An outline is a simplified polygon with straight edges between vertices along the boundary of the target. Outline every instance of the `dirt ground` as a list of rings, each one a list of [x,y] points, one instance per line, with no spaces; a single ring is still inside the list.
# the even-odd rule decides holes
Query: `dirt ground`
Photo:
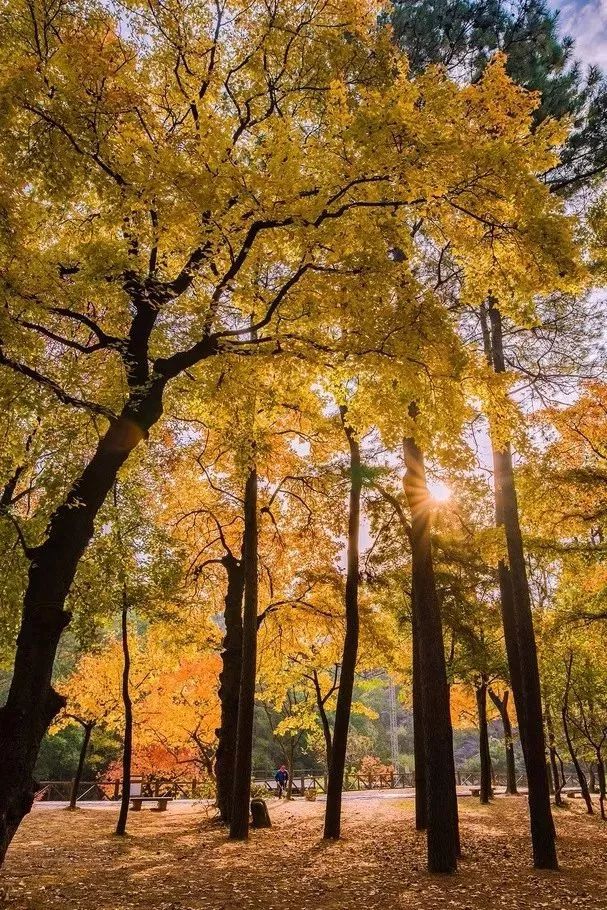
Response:
[[[273,829],[253,832],[248,844],[230,843],[202,806],[173,806],[166,814],[147,811],[130,815],[128,838],[118,839],[112,833],[115,811],[37,809],[25,820],[9,852],[0,885],[3,902],[13,910],[205,910],[284,910],[369,910],[395,908],[427,910],[527,910],[531,908],[607,910],[607,824],[583,815],[579,803],[556,813],[561,871],[557,873],[534,872],[531,868],[524,798],[498,798],[486,809],[471,798],[460,800],[464,856],[457,876],[431,877],[425,872],[424,837],[413,830],[413,801],[372,799],[347,801],[344,806],[344,838],[328,845],[321,840],[323,803],[270,801]]]

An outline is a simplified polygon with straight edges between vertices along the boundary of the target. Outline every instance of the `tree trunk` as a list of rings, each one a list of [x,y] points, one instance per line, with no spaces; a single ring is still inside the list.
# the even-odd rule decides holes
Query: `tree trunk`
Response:
[[[492,796],[491,764],[487,720],[487,683],[484,676],[481,683],[476,689],[476,695],[479,729],[480,778],[480,800],[481,804],[488,804]]]
[[[76,809],[77,800],[79,787],[81,782],[83,771],[92,731],[95,725],[95,722],[87,722],[79,721],[83,727],[84,733],[80,751],[79,759],[76,774],[73,780],[70,799],[69,809],[72,810]]]
[[[360,449],[352,429],[346,422],[346,408],[341,408],[341,416],[349,447],[350,457],[350,482],[347,553],[347,571],[345,595],[345,619],[346,625],[339,687],[335,715],[331,760],[329,768],[324,829],[324,838],[339,839],[341,827],[341,808],[348,734],[356,663],[358,654],[359,626],[358,598],[359,584],[359,553],[360,507],[362,484]]]
[[[495,706],[499,711],[504,733],[504,740],[506,760],[507,778],[506,793],[513,795],[518,793],[516,777],[516,767],[513,736],[511,723],[508,709],[509,695],[509,690],[505,691],[502,699],[491,689],[489,689],[489,694]]]
[[[244,590],[244,561],[237,559],[231,554],[226,554],[222,561],[227,573],[227,589],[224,601],[224,611],[225,633],[221,657],[222,669],[219,678],[219,694],[221,714],[220,726],[217,732],[218,742],[215,763],[215,774],[217,790],[217,804],[221,819],[224,823],[229,825],[231,818],[231,803],[234,786],[234,760],[236,744],[241,674],[242,646],[243,631],[242,622],[242,605]]]
[[[430,500],[426,485],[424,461],[421,450],[413,439],[405,439],[403,445],[406,470],[404,487],[411,514],[411,541],[413,584],[418,620],[422,689],[424,745],[426,770],[428,867],[430,872],[451,873],[457,869],[458,841],[457,800],[455,783],[452,730],[441,618],[433,566],[430,532]],[[416,409],[412,405],[411,416],[416,416]]]
[[[249,833],[249,806],[252,768],[252,752],[256,679],[257,645],[258,579],[258,507],[257,503],[258,479],[256,468],[252,467],[248,475],[245,487],[243,560],[244,564],[244,601],[242,631],[241,677],[238,706],[232,803],[229,835],[231,839],[245,840]]]
[[[510,570],[506,561],[502,559],[498,563],[498,572],[502,621],[510,678],[518,720],[519,738],[525,756],[525,729],[524,712],[525,708],[516,620],[516,611]],[[495,521],[497,528],[504,527],[504,486],[502,479],[508,472],[508,451],[498,449],[493,443],[493,432],[490,426],[494,472]],[[496,372],[505,372],[505,363],[502,357],[494,357],[494,343],[488,321],[487,310],[483,306],[480,312],[485,354],[489,367]],[[499,338],[501,342],[501,332]]]
[[[122,697],[124,709],[124,729],[122,789],[121,805],[115,834],[121,836],[126,835],[126,828],[130,799],[133,738],[133,716],[129,685],[130,669],[130,654],[128,638],[128,599],[125,585],[123,592],[123,597],[121,617],[121,638],[123,654]]]
[[[287,763],[288,779],[285,797],[288,802],[292,799],[293,778],[294,760],[294,743],[291,741],[287,755]]]
[[[520,675],[521,692],[517,703],[518,682],[513,688],[526,766],[534,864],[536,868],[557,869],[558,865],[555,843],[555,833],[545,761],[545,746],[540,681],[530,595],[526,571],[522,535],[520,527],[511,448],[508,442],[501,446],[495,474],[496,504],[500,502],[500,511],[506,538],[513,602]],[[501,315],[492,300],[489,306],[491,333],[491,348],[493,367],[496,373],[505,373]]]
[[[562,721],[564,733],[571,759],[575,769],[583,798],[586,804],[588,814],[594,814],[592,801],[586,777],[579,761],[569,729],[567,706],[562,706]]]
[[[313,670],[312,680],[314,685],[317,707],[321,721],[325,745],[326,765],[328,771],[331,765],[332,751],[332,738],[330,726],[325,706],[325,699],[323,698],[318,677],[317,671]]]
[[[31,809],[36,789],[33,772],[42,739],[51,721],[66,703],[50,684],[59,638],[72,617],[63,608],[79,562],[93,535],[95,519],[122,466],[131,452],[162,414],[162,394],[164,383],[159,381],[152,389],[145,401],[127,404],[120,418],[111,424],[87,466],[49,522],[45,542],[30,552],[31,561],[11,685],[5,705],[0,710],[0,863],[4,860],[5,853],[22,819]]]
[[[597,768],[599,784],[599,799],[601,817],[604,821],[607,817],[605,804],[607,796],[607,786],[605,766],[602,754],[601,749],[597,748]]]
[[[423,694],[420,653],[418,610],[415,601],[415,591],[412,585],[411,603],[412,607],[412,684],[413,720],[415,776],[415,813],[416,829],[420,831],[426,830],[427,824],[426,762],[424,744],[424,727]]]
[[[561,793],[561,783],[557,761],[557,751],[552,714],[550,706],[546,701],[545,708],[546,726],[548,735],[549,759],[556,807],[563,807],[563,801]]]

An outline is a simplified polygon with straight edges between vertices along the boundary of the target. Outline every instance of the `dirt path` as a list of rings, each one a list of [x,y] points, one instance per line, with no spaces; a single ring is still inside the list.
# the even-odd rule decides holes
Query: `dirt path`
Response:
[[[316,803],[270,803],[273,829],[255,832],[247,844],[230,843],[202,808],[172,806],[170,813],[143,812],[130,818],[130,837],[120,841],[112,835],[113,813],[82,810],[72,813],[62,810],[36,811],[25,821],[11,849],[0,885],[6,905],[13,910],[255,910],[381,910],[416,908],[420,910],[544,910],[607,910],[607,824],[584,816],[577,806],[557,813],[561,873],[535,873],[530,868],[524,799],[497,799],[490,808],[481,808],[471,799],[460,801],[464,854],[460,872],[454,877],[430,877],[425,873],[424,838],[413,830],[413,802],[370,799],[346,804],[343,841],[326,845],[321,840],[323,805]]]

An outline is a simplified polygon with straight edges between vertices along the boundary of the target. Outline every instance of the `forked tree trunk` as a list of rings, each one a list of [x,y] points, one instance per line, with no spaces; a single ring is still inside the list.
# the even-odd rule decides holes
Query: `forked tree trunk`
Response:
[[[84,733],[80,751],[78,764],[75,777],[72,782],[72,787],[71,791],[69,809],[74,811],[77,806],[78,793],[83,773],[84,766],[92,732],[96,722],[87,722],[77,719],[82,726]]]
[[[222,822],[229,825],[231,818],[231,803],[234,786],[234,761],[237,733],[237,725],[241,676],[242,644],[242,605],[244,590],[244,562],[231,554],[226,554],[222,560],[227,574],[227,589],[224,601],[224,612],[225,632],[221,656],[222,666],[219,678],[220,726],[217,732],[218,742],[215,763],[215,773],[217,792],[217,805]]]
[[[44,543],[29,553],[31,560],[11,684],[5,705],[0,710],[0,863],[4,860],[5,853],[22,819],[31,809],[36,789],[33,773],[41,742],[50,723],[65,704],[65,700],[51,686],[53,666],[60,637],[72,617],[63,607],[80,560],[93,535],[95,519],[115,480],[119,470],[135,447],[161,416],[163,381],[155,384],[145,401],[127,404],[120,418],[111,424],[87,466],[49,522]]]
[[[131,662],[128,638],[128,600],[126,586],[123,590],[123,598],[121,616],[121,639],[123,655],[122,696],[124,711],[124,736],[122,770],[122,790],[120,811],[115,834],[121,836],[125,835],[130,801],[132,757],[133,745],[133,721],[132,702],[130,694],[130,666]]]
[[[258,608],[258,480],[256,468],[252,467],[248,475],[245,487],[243,556],[244,562],[244,599],[242,637],[241,677],[238,708],[232,803],[229,835],[231,839],[245,840],[249,833],[249,808],[252,766],[252,752],[256,679]]]
[[[545,760],[545,747],[540,680],[530,595],[525,563],[522,535],[520,527],[511,448],[508,442],[498,447],[499,457],[495,471],[496,511],[498,502],[505,533],[513,598],[512,602],[518,649],[518,669],[510,668],[512,681],[520,671],[520,692],[517,700],[518,683],[514,686],[515,701],[527,772],[529,807],[534,864],[536,868],[557,869],[558,865],[555,842],[555,830],[551,810],[550,796]],[[493,367],[496,373],[504,373],[506,368],[503,347],[501,315],[494,301],[490,301],[488,309],[491,329],[491,351]],[[505,626],[505,636],[513,632]]]
[[[492,796],[492,774],[487,721],[487,680],[483,677],[480,685],[476,687],[476,696],[479,730],[480,779],[480,804],[488,804]]]
[[[426,774],[428,867],[430,872],[449,873],[456,871],[459,842],[453,751],[453,739],[441,618],[433,565],[430,532],[430,500],[426,484],[424,461],[421,450],[413,439],[406,439],[403,444],[406,472],[404,483],[405,491],[411,514],[411,541],[413,584],[417,611],[421,665],[424,743]],[[412,406],[412,416],[416,415],[416,409]]]
[[[350,451],[350,481],[347,554],[347,571],[345,597],[345,634],[339,687],[335,715],[331,757],[328,779],[324,829],[324,838],[329,839],[339,839],[341,828],[341,808],[348,735],[356,664],[358,653],[359,625],[358,597],[359,585],[359,544],[362,479],[360,448],[353,431],[347,422],[346,408],[341,408],[341,416]]]
[[[496,708],[498,709],[503,729],[507,776],[506,793],[513,795],[518,793],[516,775],[516,766],[512,728],[508,707],[509,699],[509,690],[505,691],[502,699],[491,689],[489,689],[489,694]]]
[[[427,829],[426,759],[424,745],[424,725],[423,692],[418,621],[414,587],[412,586],[411,604],[412,608],[412,684],[413,720],[415,776],[415,813],[416,829],[420,831]]]

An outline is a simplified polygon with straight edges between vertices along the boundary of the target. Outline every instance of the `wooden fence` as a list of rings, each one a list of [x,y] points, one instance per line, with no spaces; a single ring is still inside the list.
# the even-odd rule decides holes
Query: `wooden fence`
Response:
[[[208,798],[208,784],[195,778],[174,780],[153,777],[133,779],[131,794],[152,796],[165,795],[180,799],[192,800]],[[414,773],[410,770],[387,775],[363,775],[356,773],[346,773],[344,783],[344,791],[388,790],[414,788]],[[122,782],[118,779],[81,782],[78,794],[78,801],[100,801],[120,799],[122,792]],[[307,790],[312,788],[321,793],[327,793],[327,773],[296,770],[293,774],[292,788],[295,795],[301,795]],[[35,800],[64,802],[70,800],[72,781],[43,781]],[[274,777],[274,771],[258,771],[253,774],[252,785],[268,792],[274,792],[277,787]],[[479,775],[456,771],[457,785],[464,787],[479,787]],[[494,774],[493,785],[498,788],[506,785],[505,775]],[[576,775],[565,774],[565,786],[578,786]],[[517,783],[521,788],[526,786],[525,774],[518,774]]]

